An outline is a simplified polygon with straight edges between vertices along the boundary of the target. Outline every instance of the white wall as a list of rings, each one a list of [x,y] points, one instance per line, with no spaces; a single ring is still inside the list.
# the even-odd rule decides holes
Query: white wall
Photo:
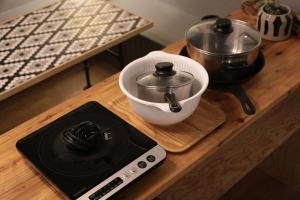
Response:
[[[153,0],[112,0],[112,2],[125,8],[133,12],[141,15],[153,21],[155,26],[144,34],[150,38],[162,44],[166,45],[183,37],[186,29],[192,24],[200,20],[202,16],[209,14],[218,14],[216,15],[224,16],[233,10],[237,9],[240,6],[236,2],[240,0],[226,0],[226,6],[222,5],[221,0]]]
[[[23,15],[34,10],[44,7],[53,3],[57,2],[59,0],[0,0],[0,23],[2,23]]]
[[[162,44],[166,45],[179,39],[183,37],[186,29],[192,24],[198,21],[203,16],[209,14],[215,14],[220,16],[224,16],[228,15],[232,11],[240,8],[240,4],[243,0],[112,0],[112,2],[123,7],[131,11],[147,18],[154,21],[155,26],[144,34],[150,38]],[[290,6],[300,14],[300,0],[282,0],[282,2]]]
[[[300,0],[281,0],[282,3],[289,5],[294,12],[298,14],[300,14]]]

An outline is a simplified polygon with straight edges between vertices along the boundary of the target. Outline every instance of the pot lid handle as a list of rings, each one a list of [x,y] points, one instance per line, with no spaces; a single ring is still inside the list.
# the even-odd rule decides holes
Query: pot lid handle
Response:
[[[176,74],[176,71],[173,70],[173,63],[167,62],[160,62],[155,65],[156,71],[152,74],[155,76],[165,77],[172,76]]]
[[[217,19],[215,24],[214,25],[214,32],[226,34],[233,32],[232,23],[230,19],[222,18],[218,18],[220,19]]]

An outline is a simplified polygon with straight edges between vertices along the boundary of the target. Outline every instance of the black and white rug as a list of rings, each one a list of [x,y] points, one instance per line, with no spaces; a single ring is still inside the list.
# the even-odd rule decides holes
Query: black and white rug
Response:
[[[133,30],[145,26],[151,22],[111,4],[105,0],[64,0],[45,8],[38,10],[0,26],[0,94],[54,67],[58,67],[67,62],[94,48],[104,45],[113,40],[120,38],[125,34]]]

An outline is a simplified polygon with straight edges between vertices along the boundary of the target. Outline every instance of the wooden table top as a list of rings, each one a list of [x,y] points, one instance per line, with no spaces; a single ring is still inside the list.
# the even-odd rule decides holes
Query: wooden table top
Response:
[[[59,0],[58,2],[45,8],[35,11],[4,24],[0,26],[0,101],[67,68],[81,62],[86,59],[130,38],[152,27],[153,23],[139,16],[112,4],[106,0]]]
[[[300,53],[300,42],[299,38],[293,37],[288,40],[280,42],[271,42],[263,41],[262,48],[266,62],[263,70],[249,81],[243,85],[246,91],[255,104],[257,111],[256,115],[249,116],[244,113],[237,99],[231,94],[225,91],[214,89],[210,89],[205,93],[204,98],[221,108],[226,114],[226,121],[220,128],[216,130],[205,139],[188,150],[180,154],[168,153],[165,163],[150,174],[143,177],[142,181],[128,188],[126,199],[150,199],[156,196],[169,187],[176,181],[192,170],[196,166],[203,162],[221,149],[227,143],[237,136],[243,131],[256,122],[273,108],[281,103],[291,95],[299,92],[300,80],[300,65],[299,61]],[[130,118],[126,113],[115,110],[113,105],[108,103],[108,99],[114,96],[114,93],[102,95],[102,91],[110,89],[118,79],[119,74],[117,74],[83,92],[78,96],[58,105],[26,122],[12,130],[0,136],[0,199],[15,199],[21,196],[25,199],[57,199],[61,198],[60,194],[53,189],[36,171],[32,169],[22,156],[17,151],[15,147],[16,141],[47,124],[86,102],[92,100],[97,101],[110,109],[124,119],[131,123]],[[186,41],[182,40],[167,47],[165,51],[173,53],[178,53]],[[253,24],[255,22],[239,11],[232,14],[230,17],[248,21]],[[114,92],[121,92],[119,88],[114,88]]]

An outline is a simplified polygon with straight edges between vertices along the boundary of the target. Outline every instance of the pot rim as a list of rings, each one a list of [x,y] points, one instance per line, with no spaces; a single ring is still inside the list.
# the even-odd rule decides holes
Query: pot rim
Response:
[[[188,31],[194,26],[201,23],[201,21],[193,24],[185,31],[185,39],[187,43],[187,49],[191,48],[190,47],[195,49],[197,51],[204,54],[212,56],[242,56],[249,53],[249,52],[257,50],[261,45],[262,41],[262,38],[259,32],[253,27],[248,23],[244,21],[235,19],[229,19],[233,22],[235,22],[246,25],[247,26],[251,29],[257,32],[259,37],[259,41],[258,42],[254,47],[247,51],[240,53],[220,53],[210,52],[199,48],[193,45],[188,39],[187,34],[188,36]]]
[[[266,13],[267,15],[276,16],[282,16],[291,14],[291,12],[292,12],[290,7],[288,5],[284,4],[281,4],[280,2],[280,6],[282,6],[288,10],[288,12],[283,14],[279,14],[281,15],[267,13],[264,9],[266,5],[262,6],[261,11],[262,12]]]

